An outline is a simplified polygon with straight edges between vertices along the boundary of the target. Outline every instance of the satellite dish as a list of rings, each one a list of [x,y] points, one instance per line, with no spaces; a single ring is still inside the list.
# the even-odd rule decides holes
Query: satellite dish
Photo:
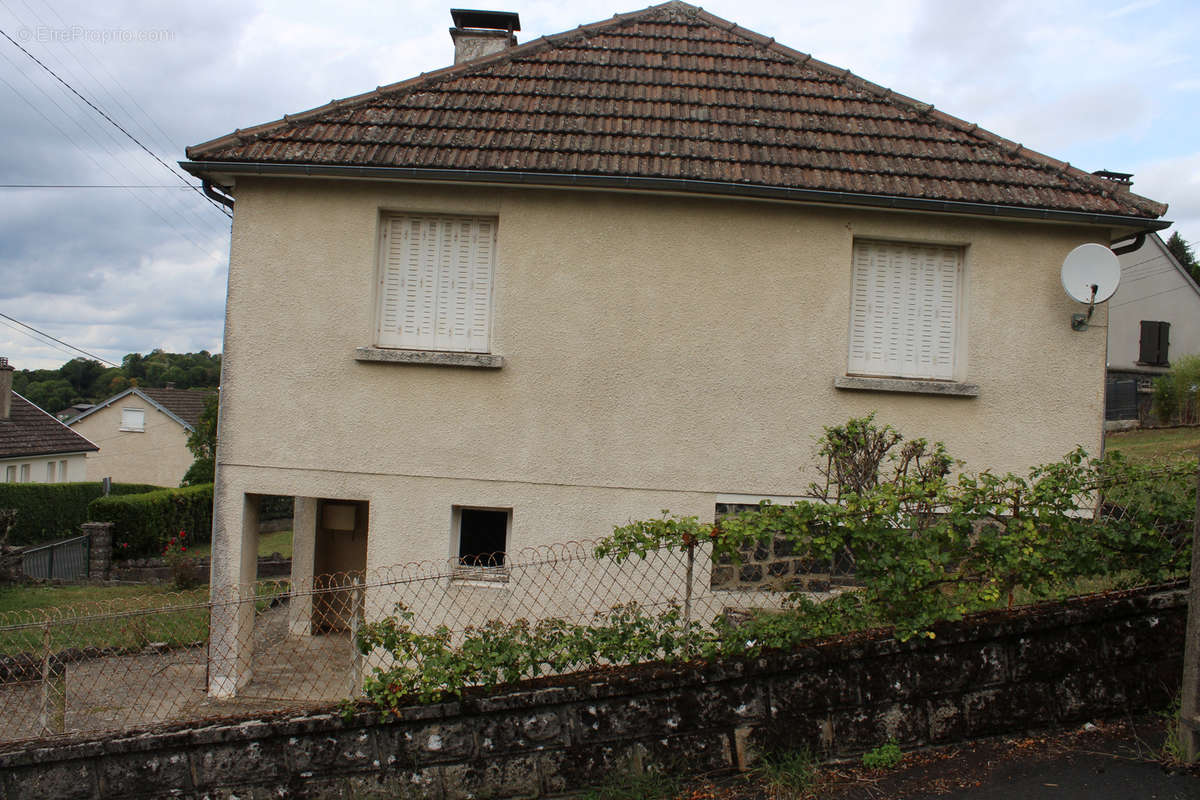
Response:
[[[1120,280],[1121,272],[1118,257],[1107,247],[1093,242],[1079,246],[1072,250],[1064,260],[1061,270],[1061,281],[1066,292],[1073,300],[1091,305],[1108,300],[1117,290]]]

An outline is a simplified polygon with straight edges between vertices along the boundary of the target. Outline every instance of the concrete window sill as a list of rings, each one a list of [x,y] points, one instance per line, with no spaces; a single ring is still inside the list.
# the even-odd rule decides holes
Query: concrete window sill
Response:
[[[355,349],[355,359],[359,361],[383,363],[497,369],[502,368],[504,361],[504,357],[496,354],[392,349],[372,347],[360,347]]]
[[[978,384],[944,381],[935,381],[914,379],[884,378],[853,376],[838,376],[834,378],[834,387],[842,390],[895,392],[915,394],[925,394],[956,397],[976,397],[979,393]]]

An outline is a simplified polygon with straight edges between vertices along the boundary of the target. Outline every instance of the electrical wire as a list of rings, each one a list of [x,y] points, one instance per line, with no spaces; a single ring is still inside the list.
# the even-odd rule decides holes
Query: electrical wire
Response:
[[[0,317],[17,324],[44,337],[85,355],[93,359],[114,367],[120,367],[120,365],[77,347],[50,335],[28,324],[0,312]]]
[[[190,187],[215,208],[231,219],[233,214],[227,212],[225,208],[208,197],[199,189],[190,184],[181,174],[165,162],[105,112],[81,94],[49,67],[15,40],[4,30],[0,28],[0,34],[60,83],[89,107],[115,127],[156,161]]]

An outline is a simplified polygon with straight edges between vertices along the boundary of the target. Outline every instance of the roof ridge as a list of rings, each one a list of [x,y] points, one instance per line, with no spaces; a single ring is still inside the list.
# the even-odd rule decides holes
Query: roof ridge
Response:
[[[377,98],[413,88],[469,75],[475,71],[537,52],[554,44],[609,29],[633,20],[663,15],[668,10],[688,10],[688,14],[702,10],[679,0],[669,1],[636,11],[617,14],[610,18],[553,34],[548,34],[480,58],[444,67],[393,83],[377,86],[374,90],[340,99],[332,99],[329,103],[244,129],[239,129],[218,138],[185,148],[185,153],[190,160],[202,156],[203,152],[230,144],[244,144],[265,133],[298,125],[330,111],[364,105]]]
[[[1077,167],[996,134],[980,126],[936,108],[934,104],[923,102],[861,77],[848,68],[840,68],[782,44],[775,40],[697,8],[699,17],[733,34],[792,59],[798,65],[831,75],[846,85],[870,92],[881,100],[902,108],[908,108],[928,117],[934,122],[960,131],[1012,157],[1019,157],[1036,166],[1058,170],[1066,177],[1090,191],[1098,191],[1107,198],[1117,200],[1126,199],[1158,217],[1166,213],[1168,206],[1130,192],[1118,189],[1109,182]],[[670,4],[688,5],[678,0],[672,0]],[[730,25],[726,29],[721,23]]]

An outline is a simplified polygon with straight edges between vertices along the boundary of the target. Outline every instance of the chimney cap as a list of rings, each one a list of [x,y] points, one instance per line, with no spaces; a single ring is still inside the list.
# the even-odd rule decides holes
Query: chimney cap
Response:
[[[519,14],[514,12],[460,9],[451,9],[451,14],[455,25],[459,28],[486,29],[512,32],[521,30],[519,18]]]
[[[0,357],[0,369],[15,369],[10,366],[9,359],[6,357]]]

